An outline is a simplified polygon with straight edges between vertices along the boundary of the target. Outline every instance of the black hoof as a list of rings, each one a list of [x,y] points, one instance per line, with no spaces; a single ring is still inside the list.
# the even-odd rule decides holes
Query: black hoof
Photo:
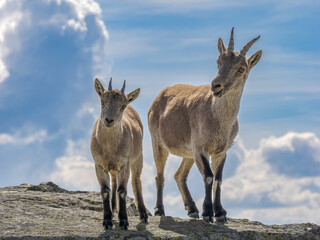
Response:
[[[214,222],[217,223],[224,223],[228,220],[227,219],[225,215],[220,215],[222,216],[217,216],[219,217],[215,216],[214,218]]]
[[[215,211],[214,218],[214,222],[221,223],[225,223],[227,221],[226,214],[227,216],[227,212],[226,210],[222,208],[222,209],[216,212]]]
[[[107,230],[112,230],[113,225],[111,220],[105,220],[104,222],[103,220],[103,225],[106,231]]]
[[[213,223],[213,216],[203,216],[203,220],[208,223]]]
[[[139,212],[141,222],[144,223],[148,223],[148,214],[146,210]]]
[[[194,212],[192,213],[188,213],[188,216],[191,218],[199,218],[199,213],[198,212]]]
[[[128,230],[129,225],[128,220],[124,219],[121,219],[119,225],[122,231],[123,230]]]
[[[154,215],[157,216],[165,216],[164,208],[162,207],[155,207],[154,210],[155,210]]]
[[[140,219],[142,223],[148,223],[148,218],[142,218]]]

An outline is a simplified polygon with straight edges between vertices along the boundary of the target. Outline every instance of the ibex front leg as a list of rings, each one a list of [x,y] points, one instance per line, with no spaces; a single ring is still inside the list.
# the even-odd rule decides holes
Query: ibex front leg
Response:
[[[226,153],[225,153],[215,156],[211,156],[212,163],[211,165],[214,176],[214,182],[213,193],[214,205],[213,203],[214,209],[214,221],[217,222],[224,222],[226,221],[226,217],[227,211],[222,207],[221,200],[221,192],[222,174],[225,161],[226,157]]]
[[[203,215],[203,220],[207,222],[213,222],[213,215],[212,194],[213,176],[208,159],[208,155],[200,151],[197,152],[196,151],[194,155],[195,157],[195,162],[201,174],[202,174],[205,186],[205,196],[203,204],[203,212],[202,217]]]
[[[112,222],[112,213],[110,203],[111,192],[110,187],[110,180],[109,173],[105,172],[102,168],[97,165],[95,165],[96,173],[100,186],[101,194],[103,202],[103,225],[106,230],[111,230],[113,225]]]
[[[127,230],[129,225],[128,220],[126,208],[127,189],[127,185],[130,174],[129,162],[125,166],[123,166],[118,175],[118,189],[117,189],[119,205],[119,216],[118,214],[119,220],[119,225],[121,229],[126,230]]]

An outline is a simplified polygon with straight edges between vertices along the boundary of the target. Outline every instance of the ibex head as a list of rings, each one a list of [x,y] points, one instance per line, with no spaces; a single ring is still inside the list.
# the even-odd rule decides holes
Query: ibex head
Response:
[[[128,94],[125,94],[125,80],[121,91],[116,89],[112,89],[112,78],[110,79],[109,84],[108,90],[105,90],[103,86],[100,81],[96,78],[94,83],[95,89],[101,101],[101,106],[100,119],[101,123],[108,127],[116,126],[116,125],[120,124],[122,119],[123,113],[128,104],[134,101],[138,97],[140,92],[140,88],[133,91]]]
[[[239,87],[243,87],[250,71],[259,61],[262,55],[262,50],[259,50],[247,59],[246,54],[251,46],[261,37],[259,36],[247,43],[240,52],[234,52],[234,37],[233,33],[235,28],[232,28],[230,40],[227,49],[225,46],[221,38],[218,39],[217,47],[220,54],[217,62],[219,71],[216,76],[212,81],[211,88],[215,97],[220,97],[224,94],[230,90],[234,89],[238,89]]]

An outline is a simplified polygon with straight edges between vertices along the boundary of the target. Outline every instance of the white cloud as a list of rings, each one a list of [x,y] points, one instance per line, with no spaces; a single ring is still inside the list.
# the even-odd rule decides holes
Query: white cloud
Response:
[[[106,73],[107,49],[107,41],[109,37],[106,27],[101,18],[101,10],[99,4],[93,0],[41,0],[31,4],[26,0],[3,0],[0,6],[0,83],[10,76],[10,67],[6,60],[12,52],[18,49],[22,43],[40,27],[47,28],[51,27],[60,29],[61,36],[70,29],[70,30],[83,33],[82,37],[90,38],[92,31],[100,32],[101,36],[93,39],[93,43],[90,47],[86,46],[83,50],[91,51],[94,64],[92,66],[93,70],[100,73]],[[26,36],[26,29],[28,32]]]
[[[270,208],[248,209],[234,209],[235,213],[232,217],[242,218],[246,218],[251,220],[255,219],[261,221],[263,218],[263,222],[269,224],[283,224],[305,222],[319,223],[320,208],[313,209],[307,206],[300,205],[298,206],[288,207]]]
[[[155,198],[155,168],[153,164],[150,164],[145,161],[144,160],[143,167],[141,178],[143,191],[143,195],[145,202],[149,202],[151,207],[155,202],[153,202]]]
[[[12,5],[9,1],[2,1],[0,7],[0,83],[4,81],[5,81],[6,78],[10,76],[10,75],[7,64],[5,63],[5,59],[8,55],[10,52],[10,44],[12,44],[11,40],[13,36],[16,32],[17,26],[21,23],[22,15],[21,11],[14,9]],[[12,13],[8,14],[7,14],[6,10],[12,11],[10,12]],[[17,6],[21,5],[18,1]],[[19,9],[19,7],[16,8]]]
[[[95,175],[94,166],[89,149],[89,131],[88,126],[92,126],[93,119],[97,111],[90,103],[91,96],[94,92],[93,85],[93,75],[104,75],[109,67],[107,57],[108,32],[102,19],[100,5],[95,0],[40,0],[36,1],[20,0],[12,0],[4,1],[0,0],[0,84],[5,81],[1,88],[1,111],[4,117],[1,122],[2,128],[17,129],[21,122],[27,125],[43,127],[29,129],[24,127],[11,133],[4,129],[0,133],[0,146],[6,151],[2,151],[1,159],[16,160],[14,165],[23,164],[29,166],[24,173],[25,181],[30,181],[30,176],[39,169],[46,169],[42,172],[50,171],[54,160],[55,168],[50,176],[51,180],[70,188],[76,189],[97,190],[98,182]],[[18,153],[14,147],[4,145],[25,144]],[[33,181],[46,181],[48,176],[38,175]],[[4,185],[11,180],[4,175],[1,181]],[[65,139],[70,139],[65,146],[61,146]],[[10,168],[6,172],[14,172],[14,166]],[[26,144],[45,142],[44,144]],[[20,91],[19,98],[15,95]],[[92,88],[88,89],[89,83]]]
[[[55,169],[50,175],[49,179],[54,182],[60,185],[70,189],[81,190],[93,190],[97,191],[99,187],[98,181],[96,177],[95,170],[94,162],[90,153],[88,140],[79,140],[76,142],[68,139],[64,155],[59,157],[55,161]],[[146,203],[148,202],[151,207],[154,203],[155,195],[155,166],[144,161],[141,179],[142,182],[143,196]],[[128,195],[133,196],[132,188],[130,179],[127,186],[128,188]]]
[[[64,187],[79,190],[98,190],[98,182],[96,178],[95,169],[93,161],[88,159],[91,159],[90,155],[88,151],[89,146],[87,141],[80,140],[76,142],[68,140],[66,149],[65,150],[65,155],[55,159],[55,163],[56,169],[50,174],[49,179],[54,182]]]
[[[92,118],[96,120],[99,115],[98,108],[91,107],[94,105],[87,102],[86,104],[85,102],[79,111],[78,109],[77,116],[80,117],[84,117],[88,115],[92,117]],[[96,103],[94,106],[98,106]]]
[[[40,130],[30,133],[29,134],[30,130],[27,131],[23,130],[19,130],[21,131],[17,131],[13,134],[3,133],[0,134],[0,145],[9,144],[23,144],[25,145],[30,144],[36,142],[42,142],[48,138],[46,130]]]
[[[320,219],[319,214],[311,214],[313,211],[320,212],[320,188],[318,183],[320,178],[316,172],[320,169],[319,159],[320,139],[312,133],[298,133],[290,132],[281,137],[271,137],[261,140],[259,148],[250,150],[246,149],[240,140],[239,149],[243,155],[239,165],[236,170],[235,175],[224,180],[223,187],[223,196],[225,201],[227,201],[231,212],[233,212],[233,216],[249,218],[266,222],[267,223],[281,223],[313,221],[319,223]]]

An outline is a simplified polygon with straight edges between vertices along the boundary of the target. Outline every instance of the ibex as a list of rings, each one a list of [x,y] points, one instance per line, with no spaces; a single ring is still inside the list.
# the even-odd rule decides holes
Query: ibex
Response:
[[[101,101],[101,110],[99,119],[95,123],[92,133],[90,146],[92,155],[94,159],[97,178],[99,182],[103,201],[103,207],[104,211],[103,224],[106,230],[112,229],[112,220],[113,216],[112,212],[116,209],[117,204],[116,200],[118,197],[119,213],[119,226],[123,229],[127,230],[129,225],[127,216],[126,207],[127,185],[130,174],[130,168],[132,175],[132,186],[136,204],[139,212],[140,218],[143,222],[147,222],[148,216],[143,199],[141,182],[140,178],[143,165],[142,147],[143,129],[142,123],[138,114],[129,104],[139,96],[140,88],[139,88],[125,95],[125,81],[121,90],[112,89],[112,79],[110,79],[108,90],[105,90],[100,81],[96,78],[94,83],[95,89]],[[111,175],[112,185],[112,191],[110,188],[110,178],[109,174]]]
[[[156,177],[157,199],[155,209],[155,215],[165,215],[163,200],[164,176],[164,169],[168,153],[183,157],[182,161],[174,176],[183,199],[185,208],[188,212],[189,217],[198,218],[199,212],[187,187],[187,177],[194,162],[202,175],[205,186],[205,196],[203,204],[203,219],[208,222],[219,221],[226,221],[226,211],[222,206],[220,198],[221,193],[222,173],[226,157],[226,151],[231,147],[232,143],[238,132],[238,122],[237,118],[241,97],[247,77],[250,71],[259,61],[262,55],[262,50],[258,51],[247,59],[246,54],[250,47],[258,40],[260,36],[254,39],[244,46],[240,53],[234,51],[234,38],[232,29],[229,44],[227,49],[220,37],[218,41],[219,56],[217,61],[218,72],[211,85],[195,86],[181,84],[163,89],[153,102],[148,112],[148,124],[152,139],[153,154],[156,167]],[[214,201],[212,205],[212,188]],[[209,162],[209,157],[211,157],[211,168]]]

